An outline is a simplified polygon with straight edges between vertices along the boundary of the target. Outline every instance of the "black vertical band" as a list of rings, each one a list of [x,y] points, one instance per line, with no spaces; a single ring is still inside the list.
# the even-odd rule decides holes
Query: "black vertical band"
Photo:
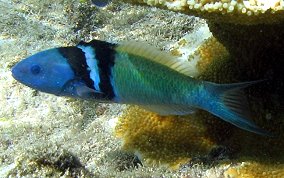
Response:
[[[76,47],[62,47],[58,48],[59,52],[67,59],[76,76],[77,76],[83,80],[85,80],[84,81],[88,87],[94,89],[94,82],[90,77],[90,73],[91,71],[87,68],[89,68],[86,62],[86,59],[85,54],[80,48]]]
[[[92,40],[92,41],[88,43],[82,42],[79,43],[78,46],[82,45],[83,46],[92,46],[95,52],[95,58],[96,58],[99,71],[100,82],[99,85],[101,92],[105,94],[105,99],[112,100],[115,96],[111,82],[111,72],[113,65],[114,67],[115,59],[115,52],[114,48],[116,47],[116,44],[109,43],[104,41],[96,40]]]

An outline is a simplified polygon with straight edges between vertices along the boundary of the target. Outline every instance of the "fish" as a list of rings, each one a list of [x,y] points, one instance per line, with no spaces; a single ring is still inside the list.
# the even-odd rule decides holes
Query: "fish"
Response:
[[[16,80],[25,85],[34,89],[59,96],[63,96],[87,100],[93,100],[99,102],[107,102],[137,105],[161,115],[182,115],[193,114],[198,109],[204,110],[242,129],[261,135],[269,136],[270,133],[256,125],[253,121],[249,120],[250,114],[248,107],[244,104],[246,100],[243,93],[243,89],[261,82],[261,80],[227,84],[220,84],[196,79],[190,76],[191,72],[189,66],[189,62],[178,60],[167,52],[158,49],[142,42],[130,42],[114,43],[98,40],[93,40],[89,42],[82,41],[75,46],[60,47],[44,50],[22,60],[12,67],[12,75]]]
[[[108,5],[111,1],[112,0],[92,0],[92,2],[95,6],[100,7],[104,7]]]

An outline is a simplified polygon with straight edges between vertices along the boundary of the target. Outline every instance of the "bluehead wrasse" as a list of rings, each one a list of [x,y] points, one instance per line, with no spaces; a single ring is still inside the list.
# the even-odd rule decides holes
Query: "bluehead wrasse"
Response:
[[[15,79],[24,84],[30,87],[40,91],[57,95],[96,101],[121,103],[138,105],[162,115],[180,115],[191,114],[197,109],[203,109],[236,126],[245,130],[262,135],[270,135],[268,132],[262,129],[249,120],[249,115],[243,99],[242,89],[260,82],[256,81],[228,84],[218,84],[210,82],[198,80],[190,77],[189,64],[185,62],[178,61],[167,53],[156,49],[150,46],[136,42],[128,42],[120,44],[115,44],[97,40],[94,40],[88,43],[82,41],[76,46],[62,47],[46,50],[33,55],[21,61],[12,68],[12,74]]]
[[[92,2],[95,6],[100,7],[104,7],[110,3],[112,1],[110,0],[92,0]]]

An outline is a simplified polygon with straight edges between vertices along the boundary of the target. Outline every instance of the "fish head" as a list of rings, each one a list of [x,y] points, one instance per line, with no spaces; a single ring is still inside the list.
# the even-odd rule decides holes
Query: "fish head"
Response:
[[[63,89],[65,84],[74,79],[75,75],[71,67],[68,63],[67,59],[59,52],[59,48],[54,48],[52,49],[46,50],[35,54],[21,61],[15,65],[12,69],[12,76],[19,82],[32,88],[40,91],[57,95],[60,95]]]

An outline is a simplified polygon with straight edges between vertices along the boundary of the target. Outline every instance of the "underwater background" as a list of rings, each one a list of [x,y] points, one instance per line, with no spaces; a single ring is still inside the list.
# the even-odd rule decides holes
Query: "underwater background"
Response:
[[[200,18],[153,7],[133,5],[115,1],[103,8],[95,6],[91,1],[77,0],[51,0],[47,1],[31,0],[22,1],[14,0],[0,0],[0,136],[0,177],[202,177],[284,177],[284,142],[283,73],[284,69],[283,32],[283,1],[275,2],[281,13],[274,12],[275,16],[268,15],[267,21],[272,22],[277,21],[276,25],[267,23],[264,16],[259,18],[249,14],[252,20],[241,20],[236,23],[240,16],[230,19],[230,24],[223,22],[229,19],[221,19],[217,24],[218,15],[206,22]],[[250,99],[250,106],[254,114],[253,119],[258,125],[275,134],[276,138],[268,138],[244,131],[228,124],[205,112],[199,111],[195,116],[159,116],[136,107],[116,104],[109,104],[63,98],[35,91],[15,81],[11,75],[11,67],[23,58],[42,50],[60,46],[75,45],[82,40],[87,41],[98,39],[112,42],[131,41],[144,41],[163,50],[169,51],[180,59],[187,60],[192,64],[192,76],[205,80],[221,83],[228,83],[261,79],[269,79],[262,85],[258,85],[245,91],[246,96]],[[177,7],[184,7],[184,1],[172,1],[175,5],[162,7],[182,12],[191,7],[174,9]],[[228,12],[234,11],[230,6],[239,7],[234,1],[227,1]],[[161,7],[165,4],[155,4],[155,0],[147,4]],[[130,1],[136,4],[144,1]],[[200,16],[208,19],[208,14]],[[227,36],[228,31],[233,33]]]

